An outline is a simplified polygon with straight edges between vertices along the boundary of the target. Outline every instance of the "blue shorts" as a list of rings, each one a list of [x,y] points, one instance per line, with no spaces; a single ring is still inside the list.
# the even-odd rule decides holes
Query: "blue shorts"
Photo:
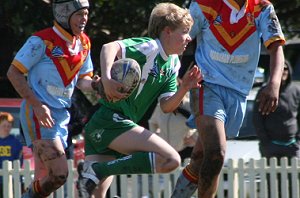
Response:
[[[34,115],[32,106],[27,103],[26,100],[23,100],[20,110],[20,119],[21,125],[27,146],[32,146],[32,142],[35,140],[41,139],[45,140],[48,139],[53,140],[57,137],[59,137],[65,149],[67,146],[67,142],[68,132],[67,127],[70,120],[70,115],[67,109],[59,109],[48,107],[50,109],[52,118],[54,119],[55,125],[51,128],[45,128],[41,126],[40,125],[37,120],[36,116]]]
[[[197,100],[195,101],[191,101],[191,104],[197,104],[196,107],[198,108],[188,120],[186,124],[192,128],[195,128],[195,114],[206,115],[211,116],[224,122],[225,129],[227,138],[237,137],[245,115],[247,101],[245,96],[242,95],[235,90],[218,85],[207,83],[205,82],[196,94],[197,94],[197,97],[191,97],[191,100]]]

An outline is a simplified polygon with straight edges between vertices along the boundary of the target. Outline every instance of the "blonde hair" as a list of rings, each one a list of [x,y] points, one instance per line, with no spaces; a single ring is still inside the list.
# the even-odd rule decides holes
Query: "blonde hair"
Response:
[[[14,119],[12,115],[13,114],[11,114],[7,112],[0,112],[0,123],[1,123],[5,120],[11,123],[13,123]]]
[[[172,3],[158,3],[153,9],[150,16],[148,27],[148,33],[149,37],[154,38],[158,38],[163,29],[167,26],[168,26],[173,30],[181,26],[191,27],[193,23],[193,20],[190,14],[188,9],[182,8]]]

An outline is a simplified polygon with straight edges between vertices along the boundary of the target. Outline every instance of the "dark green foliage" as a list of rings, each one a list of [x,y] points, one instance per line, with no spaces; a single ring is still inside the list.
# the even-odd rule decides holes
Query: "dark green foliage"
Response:
[[[88,34],[92,40],[92,46],[93,58],[95,66],[99,69],[99,54],[102,44],[118,39],[130,37],[142,36],[146,36],[147,34],[148,19],[150,15],[152,8],[158,3],[163,1],[153,0],[99,0],[97,1],[93,1],[91,6],[89,18],[89,23],[87,29]],[[184,1],[182,0],[175,1],[171,1],[178,5],[182,5]]]
[[[105,0],[94,0],[90,1],[91,6],[88,25],[86,31],[92,41],[92,56],[96,69],[99,68],[99,53],[103,44],[116,39],[134,36],[146,35],[148,18],[155,4],[161,2],[157,0]],[[0,29],[5,38],[0,42],[1,52],[0,57],[1,67],[1,76],[6,79],[6,72],[14,56],[14,53],[21,47],[28,37],[34,32],[49,26],[52,26],[53,22],[52,10],[51,5],[48,0],[11,0],[7,1],[3,1],[0,10]],[[179,5],[182,5],[183,0],[178,0],[173,2]],[[1,53],[5,51],[5,55]]]
[[[274,5],[279,19],[282,26],[283,32],[284,32],[286,37],[289,38],[300,35],[300,0],[274,0],[272,1],[271,1]]]

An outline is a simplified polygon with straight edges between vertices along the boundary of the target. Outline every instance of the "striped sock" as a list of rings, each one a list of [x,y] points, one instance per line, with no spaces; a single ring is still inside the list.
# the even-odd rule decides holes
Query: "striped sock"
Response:
[[[183,170],[177,181],[173,192],[171,196],[171,198],[190,198],[194,194],[197,189],[198,185],[197,186],[198,181],[198,177],[191,172],[190,170],[190,166],[188,164]]]
[[[189,164],[183,169],[182,173],[187,179],[193,183],[198,184],[198,176],[192,173],[190,166],[190,164]]]
[[[39,180],[36,180],[32,182],[31,185],[27,188],[26,192],[23,193],[25,194],[22,194],[21,198],[47,198],[51,193],[46,195],[45,193],[42,193],[42,191]]]

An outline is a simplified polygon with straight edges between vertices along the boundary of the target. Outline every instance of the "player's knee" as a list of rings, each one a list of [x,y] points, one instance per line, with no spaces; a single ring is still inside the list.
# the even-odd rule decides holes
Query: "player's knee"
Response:
[[[213,148],[210,148],[207,150],[205,155],[207,159],[210,159],[212,161],[224,161],[225,157],[225,149],[224,149],[221,147],[217,147]]]
[[[52,183],[53,183],[55,188],[58,188],[66,183],[68,175],[68,170],[63,170],[65,171],[60,171],[56,173],[54,171],[53,173],[49,175],[51,179]]]
[[[225,150],[221,149],[220,149],[214,148],[216,149],[210,149],[206,151],[205,156],[203,163],[203,167],[202,171],[205,171],[210,172],[210,175],[217,175],[221,171],[225,157]]]
[[[191,155],[191,163],[196,164],[197,164],[198,167],[202,162],[203,158],[203,151],[199,151],[195,152],[193,151]]]
[[[50,172],[49,176],[48,174],[47,182],[43,185],[46,185],[43,187],[45,195],[46,194],[50,194],[58,189],[66,183],[68,175],[68,172],[60,173],[56,173]]]
[[[175,152],[171,158],[170,157],[171,161],[170,159],[171,162],[170,164],[170,168],[171,170],[169,171],[172,171],[179,167],[181,164],[181,159],[180,155],[176,152],[176,154]]]
[[[159,172],[163,173],[167,173],[172,171],[179,167],[181,164],[181,160],[180,155],[176,152],[173,153],[173,154],[167,157],[160,156],[162,157],[161,159],[161,163],[162,161],[160,168],[161,166],[161,170]]]
[[[176,167],[174,168],[176,168],[180,166],[182,162],[181,159],[180,155],[178,155],[180,154],[176,152],[176,157],[174,158],[175,164]]]

